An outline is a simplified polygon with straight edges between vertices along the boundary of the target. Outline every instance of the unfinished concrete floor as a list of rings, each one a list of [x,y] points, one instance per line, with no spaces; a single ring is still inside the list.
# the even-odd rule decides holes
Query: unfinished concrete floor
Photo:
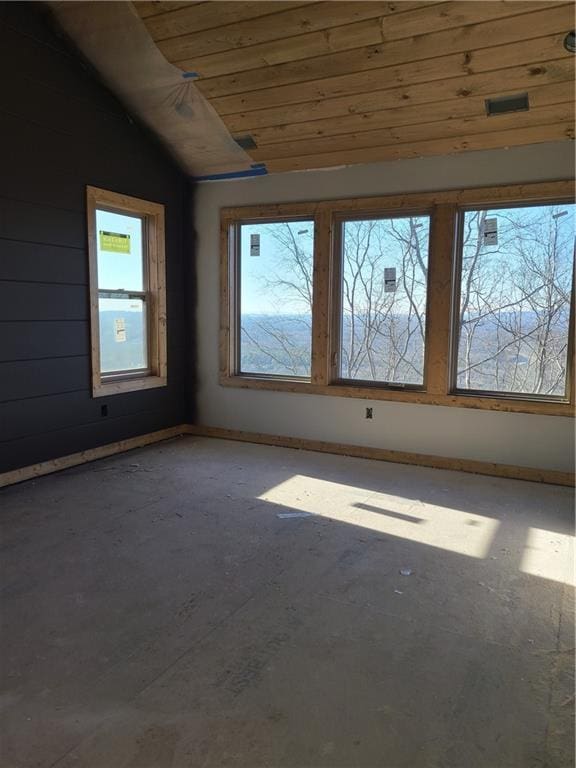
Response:
[[[570,489],[189,436],[0,491],[2,538],[2,768],[503,768],[561,768],[572,765],[572,596],[568,587],[573,499]],[[313,516],[281,518],[296,512],[312,512]]]

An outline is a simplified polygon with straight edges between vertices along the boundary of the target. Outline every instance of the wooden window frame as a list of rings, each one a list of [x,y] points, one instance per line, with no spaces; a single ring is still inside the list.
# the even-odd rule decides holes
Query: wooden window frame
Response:
[[[481,390],[458,387],[458,358],[461,328],[459,322],[462,286],[462,274],[464,219],[466,212],[500,210],[504,207],[517,208],[527,208],[540,204],[553,205],[574,204],[574,197],[556,197],[547,200],[506,202],[495,205],[463,205],[458,208],[458,217],[455,238],[455,249],[452,303],[451,349],[449,376],[450,391],[456,395],[468,397],[483,397],[518,400],[529,402],[547,402],[570,403],[573,384],[572,367],[570,363],[574,355],[574,308],[575,288],[574,261],[572,269],[572,280],[570,293],[569,328],[566,355],[565,391],[563,395],[542,395],[535,393],[517,393],[498,390]]]
[[[574,357],[574,296],[572,300],[569,344],[568,377],[569,397],[565,399],[525,399],[512,395],[465,393],[453,389],[454,301],[457,258],[457,224],[460,211],[466,208],[512,204],[544,203],[574,200],[574,180],[563,181],[328,201],[222,208],[220,236],[221,253],[220,274],[220,385],[229,387],[344,397],[557,416],[574,416],[575,392]],[[339,288],[337,281],[339,257],[336,232],[338,221],[350,216],[376,217],[401,215],[415,212],[430,212],[431,224],[429,247],[427,317],[423,389],[413,390],[391,388],[379,385],[334,380],[334,316]],[[247,221],[273,221],[304,217],[314,220],[315,231],[314,246],[312,327],[312,375],[310,381],[236,374],[234,357],[231,352],[237,336],[235,317],[236,305],[235,252],[234,233],[238,224]]]
[[[363,212],[356,212],[352,214],[335,214],[332,220],[334,232],[332,265],[333,271],[333,277],[331,319],[330,345],[329,349],[331,370],[330,383],[339,386],[385,389],[391,391],[426,392],[426,385],[427,361],[425,352],[428,341],[428,325],[426,321],[424,347],[423,376],[422,384],[408,384],[388,382],[381,380],[372,380],[351,379],[341,376],[340,344],[341,340],[342,306],[343,302],[342,289],[343,261],[343,230],[344,224],[350,221],[367,220],[386,220],[414,216],[429,217],[429,235],[431,235],[433,208],[427,207],[417,209],[391,213],[387,212],[378,214],[372,213],[366,217]],[[428,275],[426,290],[426,317],[429,303],[429,287],[430,283]]]
[[[283,381],[288,380],[298,382],[307,383],[311,382],[311,377],[285,376],[278,374],[263,374],[241,370],[241,350],[240,335],[238,331],[241,311],[241,303],[235,286],[240,285],[241,273],[240,228],[244,225],[286,222],[295,223],[299,221],[307,221],[307,217],[285,217],[281,219],[276,218],[269,221],[260,217],[253,220],[243,220],[231,224],[229,238],[230,257],[228,265],[232,283],[229,326],[234,329],[234,333],[230,335],[229,368],[233,376],[250,380]],[[311,223],[315,226],[313,218]]]
[[[86,191],[89,270],[91,353],[92,397],[99,397],[147,389],[167,386],[166,291],[165,266],[165,217],[163,205],[87,185]],[[146,296],[146,314],[148,365],[146,370],[119,372],[102,374],[100,368],[99,295],[97,261],[96,209],[103,209],[118,213],[136,216],[142,219],[144,251],[144,289],[141,293]]]

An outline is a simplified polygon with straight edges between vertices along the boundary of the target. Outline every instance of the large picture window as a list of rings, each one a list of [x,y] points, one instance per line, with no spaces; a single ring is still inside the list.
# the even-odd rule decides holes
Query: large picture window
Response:
[[[251,375],[289,377],[309,379],[311,374],[312,286],[313,276],[314,221],[310,220],[259,222],[238,224],[238,269],[239,273],[238,310],[238,373]]]
[[[570,319],[575,237],[574,204],[563,203],[469,210],[461,213],[459,296],[458,310],[456,388],[462,390],[540,397],[567,397]]]
[[[424,383],[424,363],[429,235],[430,221],[427,215],[343,220],[340,231],[340,309],[338,317],[339,337],[339,378],[364,382],[378,382],[385,385],[422,387]]]
[[[138,389],[162,386],[166,383],[164,220],[163,206],[88,186],[87,196],[90,267],[92,357],[93,395],[97,396]]]
[[[418,193],[385,197],[259,205],[221,210],[221,269],[220,382],[222,386],[536,414],[573,416],[575,403],[574,337],[575,323],[574,292],[575,220],[574,181],[560,181],[511,186]]]

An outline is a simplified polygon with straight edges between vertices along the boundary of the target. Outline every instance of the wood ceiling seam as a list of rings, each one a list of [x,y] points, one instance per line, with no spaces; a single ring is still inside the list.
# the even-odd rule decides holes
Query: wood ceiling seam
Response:
[[[324,155],[314,155],[314,164],[310,165],[307,157],[275,160],[267,162],[269,173],[315,169],[346,165],[363,164],[398,159],[417,158],[426,156],[458,154],[462,152],[534,144],[550,141],[573,140],[574,134],[574,123],[554,124],[519,129],[514,128],[490,133],[475,134],[423,141],[416,145],[412,142],[381,147],[355,150],[348,152],[325,153]]]
[[[325,71],[330,71],[330,62],[347,62],[345,66],[329,77],[334,77],[376,70],[388,66],[398,66],[437,57],[433,55],[419,55],[417,44],[408,48],[406,59],[401,58],[381,66],[361,66],[363,59],[358,57],[358,64],[349,63],[354,55],[364,51],[368,62],[375,49],[386,45],[388,52],[393,45],[405,49],[405,40],[415,41],[420,38],[426,38],[440,47],[442,39],[460,30],[464,31],[472,27],[478,28],[478,36],[483,36],[489,27],[514,18],[526,19],[533,27],[533,32],[527,36],[505,40],[494,45],[471,45],[467,38],[455,43],[449,54],[461,53],[468,51],[478,51],[498,45],[509,45],[563,33],[572,19],[555,22],[543,35],[540,27],[531,17],[538,15],[537,23],[544,15],[551,16],[551,12],[564,9],[572,11],[572,3],[553,4],[548,8],[514,16],[500,18],[495,20],[473,23],[462,26],[369,46],[364,45],[335,53],[328,53],[295,62],[288,62],[267,67],[260,67],[235,73],[201,78],[197,83],[203,88],[204,95],[210,99],[228,95],[241,95],[271,88],[314,82],[323,78],[317,74],[312,76],[287,75],[285,79],[275,80],[275,74],[298,66],[303,67],[310,62]],[[231,89],[213,92],[214,83],[237,80],[253,73],[261,73],[262,84],[237,90]]]
[[[325,32],[314,31],[282,38],[283,45],[282,54],[286,57],[287,43],[315,41],[322,44],[322,50],[298,55],[292,50],[291,56],[280,61],[269,61],[278,55],[278,48],[269,41],[248,46],[241,49],[242,57],[238,56],[239,51],[234,50],[222,51],[211,54],[183,58],[175,57],[169,59],[173,64],[185,69],[190,67],[201,72],[207,61],[214,65],[214,60],[230,60],[233,66],[225,72],[218,72],[218,76],[248,71],[255,68],[300,62],[322,55],[331,55],[365,47],[375,46],[395,41],[412,39],[421,35],[450,30],[455,30],[471,25],[463,25],[461,21],[457,21],[445,27],[431,31],[426,28],[422,33],[407,29],[406,33],[393,38],[388,37],[383,40],[381,25],[375,25],[375,19],[371,18],[330,28],[329,50],[326,50],[327,41]],[[506,6],[508,15],[496,18],[508,19],[525,14],[526,10],[521,10],[527,3],[516,2],[510,7]],[[425,10],[428,14],[429,9],[445,3],[426,4],[419,8],[410,8],[400,13],[413,15],[404,18],[414,19]],[[248,53],[252,55],[257,52],[257,67],[243,66],[242,61]],[[361,29],[362,27],[362,43],[349,45],[350,33]],[[549,8],[555,8],[566,3],[549,3]],[[390,14],[386,17],[390,20],[399,16]],[[480,5],[470,1],[468,6]],[[472,24],[484,23],[476,19]],[[343,36],[339,41],[335,39],[339,34]],[[541,7],[532,10],[543,10]],[[484,22],[492,20],[488,17]]]
[[[291,123],[306,122],[312,119],[307,115],[301,119],[296,108],[305,105],[310,105],[319,110],[332,110],[332,114],[323,114],[322,118],[341,116],[366,111],[370,112],[393,107],[389,106],[369,109],[353,105],[357,95],[348,95],[327,100],[317,99],[299,104],[292,104],[288,112],[277,107],[240,112],[223,116],[224,121],[232,132],[244,130],[287,123],[286,115]],[[563,58],[543,62],[529,75],[525,65],[510,67],[496,71],[500,73],[516,73],[519,69],[523,77],[518,79],[527,85],[517,86],[523,89],[536,82],[533,78],[551,74],[545,65],[559,65],[567,70],[564,76],[546,82],[564,82],[573,80],[574,74],[573,67],[568,64],[569,59]],[[370,91],[371,100],[369,106],[373,107],[375,94],[399,95],[399,101],[405,105],[412,97],[405,92],[416,89],[424,89],[426,100],[411,103],[425,104],[436,100],[434,93],[427,87],[428,83],[418,83],[411,86],[396,86],[392,88]],[[494,78],[494,71],[475,75],[462,75],[449,78],[444,81],[436,81],[437,88],[445,82],[450,86],[459,81],[463,86],[457,96],[464,98],[470,95],[479,95],[473,89],[478,78]],[[359,94],[361,100],[365,101],[367,94]],[[273,122],[259,123],[264,118]],[[544,84],[538,81],[538,85]]]
[[[477,122],[492,120],[497,122],[487,124],[487,131],[478,131],[478,133],[487,133],[493,131],[506,129],[500,121],[506,116],[489,117],[484,114],[477,114],[472,116],[458,120],[442,119],[376,129],[372,131],[357,131],[312,139],[304,139],[289,141],[284,143],[262,144],[253,153],[255,161],[267,160],[273,157],[286,157],[311,155],[322,150],[316,147],[322,142],[332,142],[335,146],[349,138],[361,143],[363,135],[373,133],[380,133],[384,136],[387,132],[393,132],[409,134],[416,129],[429,130],[435,127],[446,126],[446,136],[448,136],[450,127],[461,124],[468,129]],[[563,113],[562,123],[574,118],[575,101],[548,104],[526,113],[521,113],[524,118],[515,113],[511,114],[519,125],[523,123],[546,124],[547,120],[542,117],[544,113]],[[306,145],[307,151],[293,154],[284,154],[285,148],[294,144]],[[373,144],[367,144],[364,146],[383,146],[382,141],[377,141]],[[278,153],[274,152],[275,147],[279,149]],[[411,136],[410,141],[416,140]],[[454,136],[460,135],[454,132]]]
[[[326,151],[337,152],[344,152],[358,148],[367,149],[376,149],[388,146],[399,146],[425,140],[455,139],[465,136],[471,130],[472,135],[488,134],[518,128],[527,128],[560,123],[568,123],[574,116],[574,111],[567,105],[549,105],[529,112],[491,117],[479,115],[466,121],[454,121],[446,120],[423,122],[409,126],[403,126],[392,129],[380,129],[375,131],[371,143],[363,144],[360,139],[360,135],[355,133],[345,135],[336,142],[334,136],[323,139],[288,142],[284,145],[276,145],[277,151],[262,146],[252,153],[254,160],[268,162],[277,159],[301,158],[325,153],[321,145],[326,144]],[[444,135],[433,136],[430,132],[433,126],[442,127],[445,123],[446,131]],[[416,129],[411,131],[414,135],[407,138],[401,133],[409,134],[408,128]],[[477,125],[483,122],[487,130],[478,130]],[[304,151],[298,152],[294,144],[301,145]],[[357,146],[342,146],[347,142],[354,142]],[[450,127],[454,129],[456,133],[450,133]],[[429,136],[418,136],[420,132]],[[513,121],[517,125],[508,125]]]
[[[236,55],[241,51],[247,51],[259,45],[273,45],[291,39],[297,39],[309,34],[324,35],[327,30],[342,30],[357,24],[362,24],[383,18],[397,18],[409,13],[438,6],[447,5],[451,2],[468,2],[472,0],[435,0],[431,2],[415,0],[410,6],[401,10],[392,10],[387,13],[380,11],[358,20],[332,25],[328,23],[324,26],[320,26],[305,32],[299,31],[298,33],[269,38],[263,40],[242,45],[231,43],[225,48],[220,47],[212,51],[207,51],[199,56],[219,55],[223,54]],[[183,61],[195,61],[189,55],[182,58],[175,55],[173,57],[164,49],[168,46],[158,46],[169,61],[177,66]],[[321,0],[321,2],[313,2],[311,6],[320,6],[333,1],[336,5],[343,4],[347,0]],[[249,21],[219,27],[220,33],[228,27],[234,28]],[[180,38],[191,38],[190,33],[166,40],[165,43]],[[290,9],[271,14],[280,16],[281,14],[292,13],[294,9]],[[368,4],[372,3],[376,6],[376,0],[369,0]],[[386,2],[385,5],[394,6],[394,2]],[[353,5],[353,0],[345,4]],[[406,1],[402,0],[402,2],[408,5]],[[516,3],[523,0],[515,0]],[[161,41],[155,41],[158,45]]]
[[[421,124],[421,122],[415,117],[413,122],[400,123],[367,128],[363,130],[359,127],[352,130],[343,130],[337,133],[333,133],[313,136],[307,136],[300,138],[279,138],[275,141],[266,141],[258,140],[257,133],[255,137],[259,149],[262,148],[272,147],[276,145],[283,145],[287,142],[296,141],[312,141],[323,138],[330,139],[335,139],[339,137],[351,135],[361,135],[370,131],[379,129],[384,130],[394,128],[402,129]],[[542,109],[544,106],[549,107],[571,104],[575,108],[575,96],[572,92],[570,99],[562,98],[548,102],[544,105],[535,107],[534,109]],[[475,116],[482,116],[482,113],[472,113],[468,116],[461,116],[457,118],[439,118],[428,123],[428,124],[447,123],[458,120],[466,121]],[[502,93],[501,95],[509,95],[516,93],[516,89]],[[460,103],[460,100],[454,99],[442,103],[449,104],[457,102]],[[388,114],[391,110],[383,110],[380,112]],[[482,97],[482,102],[486,101]],[[543,88],[548,86],[540,86]]]
[[[310,102],[320,99],[340,98],[348,95],[368,93],[377,90],[389,90],[400,85],[408,86],[418,83],[434,82],[459,76],[495,72],[508,66],[539,65],[540,56],[551,57],[557,50],[567,59],[572,55],[565,52],[562,45],[565,32],[531,40],[450,54],[433,56],[398,65],[393,65],[375,69],[300,83],[210,99],[212,105],[221,116],[260,109],[285,106]],[[381,78],[384,82],[388,78],[390,83],[388,88],[375,88],[375,81]],[[198,81],[198,86],[203,95],[202,83]],[[509,60],[503,63],[503,55],[508,56]],[[531,49],[538,46],[538,51]]]
[[[160,10],[164,4],[169,5],[171,4],[158,1],[157,4],[159,9],[157,11],[153,11],[149,13],[145,13],[145,6],[151,5],[151,3],[145,2],[132,2],[132,4],[135,8],[138,14],[143,20],[166,15],[167,14],[190,7],[189,8],[201,5],[206,5],[209,0],[200,0],[196,2],[190,2],[188,3],[182,2],[180,8],[168,8],[165,10]]]
[[[420,104],[409,104],[391,109],[386,107],[369,112],[346,113],[338,117],[309,119],[301,123],[257,127],[253,128],[253,135],[265,143],[279,143],[296,138],[314,138],[325,133],[317,129],[332,130],[334,126],[343,126],[338,132],[348,133],[369,122],[377,127],[392,125],[402,125],[404,116],[414,113],[419,116]],[[529,90],[531,104],[539,105],[551,103],[560,103],[573,101],[576,97],[573,82],[569,80],[535,85]],[[460,96],[449,96],[438,103],[438,107],[456,111],[458,117],[465,116],[473,105],[479,103],[483,109],[486,96],[483,92],[470,95],[464,99]],[[517,93],[519,89],[515,86],[499,92],[502,96]],[[391,123],[379,123],[382,118],[394,121]],[[302,137],[302,132],[306,132]]]
[[[234,26],[239,23],[246,22],[256,19],[264,19],[282,13],[300,8],[316,5],[320,5],[328,0],[307,1],[291,0],[291,8],[284,8],[270,11],[269,13],[255,14],[252,16],[247,16],[234,22],[230,23],[224,26]],[[204,27],[193,32],[184,32],[180,34],[161,37],[152,36],[155,43],[165,42],[168,40],[174,40],[187,37],[193,34],[209,32],[223,27],[219,24],[215,24],[214,26]],[[160,15],[165,16],[170,13],[178,13],[185,8],[178,10],[173,10]],[[225,2],[225,0],[208,0],[212,3],[218,2],[219,3]],[[241,5],[239,0],[235,0],[235,4]],[[263,5],[266,0],[259,0]],[[209,3],[201,3],[202,6]],[[236,50],[233,48],[226,50]],[[157,18],[156,16],[151,18]]]

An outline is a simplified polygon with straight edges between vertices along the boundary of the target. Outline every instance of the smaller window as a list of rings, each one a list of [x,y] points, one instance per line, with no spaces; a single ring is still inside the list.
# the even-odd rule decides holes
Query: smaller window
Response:
[[[336,379],[400,387],[423,388],[430,219],[429,215],[404,216],[343,220],[340,228],[339,310],[336,322],[339,332],[335,358],[337,362]]]
[[[166,369],[164,221],[164,206],[98,189],[88,186],[87,194],[91,304],[91,319],[93,396],[97,396],[166,385]]]
[[[455,391],[541,399],[568,398],[568,363],[570,352],[570,322],[575,240],[575,204],[558,203],[469,210],[461,212],[459,259],[459,296],[454,313],[456,349],[454,380]]]
[[[312,295],[314,236],[314,221],[307,219],[241,223],[236,225],[237,254],[236,263],[236,373],[249,376],[310,379],[311,371]]]

